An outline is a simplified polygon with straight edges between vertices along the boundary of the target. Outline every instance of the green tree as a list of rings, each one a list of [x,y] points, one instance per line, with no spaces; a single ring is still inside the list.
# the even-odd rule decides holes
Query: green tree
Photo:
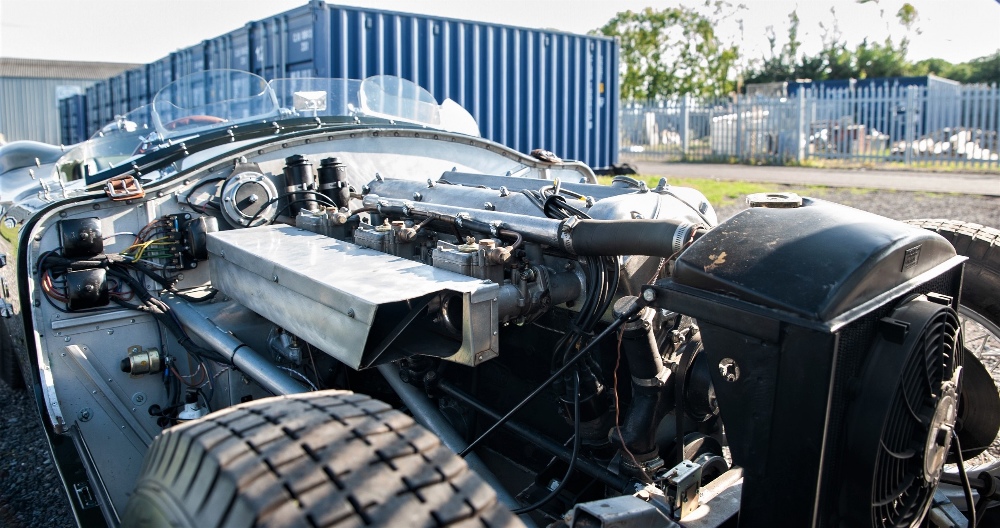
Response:
[[[736,46],[723,44],[714,31],[724,3],[716,3],[715,15],[704,15],[688,7],[671,7],[660,10],[648,8],[638,12],[628,11],[620,12],[596,32],[600,34],[620,38],[620,61],[621,95],[623,99],[644,99],[686,94],[705,96],[721,96],[734,91],[734,83],[731,78],[739,55]]]
[[[866,38],[853,52],[855,66],[854,77],[862,79],[868,78],[893,77],[907,75],[909,68],[909,64],[906,59],[907,48],[905,38],[900,46],[895,45],[889,37],[881,44],[874,42],[870,43]]]
[[[777,50],[777,37],[772,25],[767,28],[767,36],[770,48],[770,57],[763,60],[759,69],[753,70],[745,76],[747,83],[761,83],[790,80],[796,78],[797,57],[801,43],[798,39],[799,17],[794,9],[788,16],[789,20],[788,42],[781,47],[780,51]]]
[[[964,83],[1000,84],[1000,48],[992,54],[974,59],[965,63],[953,64],[943,59],[935,58],[920,61],[912,65],[908,71],[908,75],[926,75],[931,74],[957,81]]]
[[[951,79],[958,80],[954,76],[955,65],[943,59],[937,58],[932,58],[919,61],[910,66],[907,74],[916,76],[935,75]]]
[[[973,83],[1000,84],[1000,48],[997,51],[990,55],[978,58],[961,65],[968,65],[970,70],[969,75],[963,82]]]
[[[799,44],[798,39],[799,21],[795,10],[790,14],[789,38],[779,54],[775,52],[776,40],[772,29],[769,37],[771,44],[771,57],[760,62],[743,75],[752,82],[789,81],[797,79],[827,80],[836,79],[887,77],[913,74],[914,68],[906,59],[909,42],[908,37],[901,38],[897,44],[890,35],[883,42],[864,40],[852,49],[844,42],[839,26],[835,8],[831,8],[833,23],[829,27],[821,22],[823,48],[815,55],[798,55]],[[897,22],[906,28],[907,33],[914,31],[918,16],[916,9],[908,3],[902,6],[896,14]],[[874,0],[856,0],[860,3],[878,3]]]

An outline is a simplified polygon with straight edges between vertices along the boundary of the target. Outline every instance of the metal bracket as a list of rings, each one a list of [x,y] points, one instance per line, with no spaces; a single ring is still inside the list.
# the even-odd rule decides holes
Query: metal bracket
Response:
[[[145,196],[145,192],[139,180],[130,174],[127,174],[108,180],[105,185],[105,193],[114,201],[123,201],[141,198]]]
[[[89,484],[90,483],[84,482],[73,483],[73,489],[80,507],[85,510],[97,507],[98,503],[90,489]]]
[[[699,507],[699,496],[702,465],[685,460],[670,470],[666,475],[667,493],[676,518],[681,520]]]
[[[0,299],[0,317],[4,318],[8,318],[12,317],[14,313],[14,309],[13,305],[5,300]]]
[[[615,497],[586,503],[576,504],[569,521],[570,528],[594,527],[609,528],[634,528],[654,526],[675,527],[680,527],[668,519],[653,505],[639,498],[629,495]]]

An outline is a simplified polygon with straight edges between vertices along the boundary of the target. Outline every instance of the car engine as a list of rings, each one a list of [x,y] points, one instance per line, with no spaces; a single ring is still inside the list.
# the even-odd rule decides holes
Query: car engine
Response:
[[[333,526],[336,511],[366,525],[451,525],[478,518],[486,525],[621,526],[904,526],[965,521],[950,499],[962,496],[945,467],[984,452],[1000,426],[996,417],[976,410],[977,397],[991,405],[998,393],[981,363],[963,347],[958,314],[965,259],[938,233],[795,193],[753,194],[748,209],[721,223],[704,195],[692,189],[619,176],[602,186],[583,164],[517,153],[472,136],[391,122],[342,117],[259,120],[173,140],[92,178],[83,164],[58,171],[87,177],[77,195],[35,179],[43,154],[6,171],[0,184],[23,193],[4,213],[3,228],[13,265],[0,268],[11,344],[35,390],[56,443],[67,438],[80,458],[68,476],[83,525],[88,511],[115,524],[222,526],[290,525]],[[169,487],[175,494],[166,507],[155,495]]]

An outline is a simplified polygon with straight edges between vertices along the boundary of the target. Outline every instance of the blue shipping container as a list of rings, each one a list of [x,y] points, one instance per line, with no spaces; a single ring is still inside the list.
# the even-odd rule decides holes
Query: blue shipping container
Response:
[[[567,159],[579,159],[599,168],[617,162],[618,48],[613,39],[351,7],[334,6],[315,1],[306,6],[250,24],[251,71],[268,79],[278,77],[340,77],[361,78],[381,74],[397,75],[418,83],[440,100],[451,98],[471,112],[479,123],[483,136],[526,153],[536,147],[550,150]]]
[[[98,109],[99,129],[114,119],[115,112],[114,111],[115,102],[112,98],[111,79],[107,79],[94,84],[99,100],[100,104]]]
[[[109,84],[109,88],[111,92],[111,109],[113,116],[124,115],[131,109],[128,88],[127,74],[123,73],[108,80]]]
[[[856,124],[864,125],[868,134],[876,132],[887,135],[890,142],[918,139],[925,135],[935,133],[960,121],[962,111],[961,82],[932,76],[855,79],[792,83],[788,85],[789,97],[796,97],[799,90],[805,90],[810,99],[817,102],[812,118],[816,120],[841,121],[848,117]],[[849,93],[853,102],[840,104],[835,101],[846,100]]]
[[[126,72],[129,100],[129,111],[149,103],[147,68],[141,67]]]
[[[810,97],[822,97],[829,92],[831,93],[840,90],[851,89],[855,87],[856,79],[833,79],[835,80],[813,81],[801,81],[789,82],[787,86],[788,98],[796,97],[799,90],[805,90],[809,93]]]
[[[244,71],[250,71],[249,49],[249,29],[245,27],[219,37],[205,41],[205,59],[206,69],[234,69]]]
[[[171,83],[174,79],[172,65],[172,57],[168,56],[153,63],[147,65],[146,68],[148,83],[148,96],[151,102],[153,97],[159,90]]]
[[[101,99],[99,91],[96,84],[87,88],[85,93],[86,99],[87,136],[90,137],[105,124],[101,121]]]
[[[82,94],[76,94],[59,100],[60,110],[60,118],[61,140],[62,144],[67,145],[75,144],[88,139],[87,128],[88,124],[86,120],[86,97]]]
[[[335,6],[316,0],[302,7],[249,24],[242,28],[176,52],[146,67],[148,100],[173,80],[209,68],[229,68],[250,71],[268,79],[288,77],[344,77],[361,79],[380,74],[401,76],[426,88],[439,102],[449,97],[467,109],[478,122],[483,136],[525,153],[537,148],[549,150],[566,159],[579,159],[595,167],[606,167],[618,161],[618,44],[613,39],[363,8]],[[130,92],[131,103],[138,97]]]

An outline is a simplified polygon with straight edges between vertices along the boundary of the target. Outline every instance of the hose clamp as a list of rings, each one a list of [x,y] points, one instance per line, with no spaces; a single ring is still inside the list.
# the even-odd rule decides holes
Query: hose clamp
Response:
[[[662,368],[656,377],[643,379],[641,378],[632,377],[633,384],[644,387],[655,387],[653,388],[663,387],[670,376],[671,371],[666,368]]]
[[[698,224],[688,223],[684,223],[677,226],[672,239],[671,250],[674,253],[678,253],[685,248],[685,246],[691,238],[694,231],[698,226]]]
[[[571,254],[576,254],[573,247],[572,238],[572,231],[579,222],[579,218],[575,217],[571,217],[560,222],[559,231],[559,237],[563,245],[565,250]]]

